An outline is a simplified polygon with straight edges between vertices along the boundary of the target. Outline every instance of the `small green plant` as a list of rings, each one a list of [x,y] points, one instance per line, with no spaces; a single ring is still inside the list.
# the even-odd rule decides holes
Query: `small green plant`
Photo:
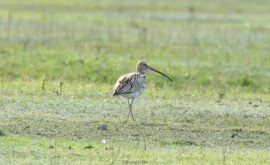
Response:
[[[241,81],[241,86],[246,87],[250,86],[251,84],[252,86],[252,82],[250,78],[246,75],[242,77],[240,81]]]
[[[0,130],[0,136],[5,136],[5,133],[4,132]]]

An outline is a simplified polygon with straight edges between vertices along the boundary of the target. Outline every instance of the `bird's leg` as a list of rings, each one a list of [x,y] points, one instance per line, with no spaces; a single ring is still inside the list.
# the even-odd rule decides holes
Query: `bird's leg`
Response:
[[[130,112],[130,106],[129,99],[127,99],[129,108],[128,116],[126,121],[124,122],[127,122],[129,118]]]
[[[132,106],[134,99],[133,97],[131,100],[131,102],[129,106],[130,107],[129,110],[130,108],[130,113],[133,120],[134,121],[135,121],[133,115],[132,110]]]

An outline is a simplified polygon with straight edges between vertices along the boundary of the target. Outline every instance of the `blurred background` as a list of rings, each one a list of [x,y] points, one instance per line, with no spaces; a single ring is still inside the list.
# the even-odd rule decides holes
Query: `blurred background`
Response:
[[[221,97],[227,93],[264,94],[270,94],[270,45],[270,16],[269,11],[270,1],[266,0],[192,0],[138,0],[134,1],[120,0],[56,0],[37,1],[33,0],[0,0],[0,78],[3,86],[8,87],[16,82],[32,83],[39,88],[44,79],[49,82],[62,82],[66,84],[89,84],[100,90],[110,90],[119,76],[135,70],[136,63],[140,60],[147,61],[149,65],[167,74],[175,80],[173,85],[164,78],[153,73],[148,73],[148,88],[153,88],[179,92],[188,91],[195,91],[212,95],[217,95]]]

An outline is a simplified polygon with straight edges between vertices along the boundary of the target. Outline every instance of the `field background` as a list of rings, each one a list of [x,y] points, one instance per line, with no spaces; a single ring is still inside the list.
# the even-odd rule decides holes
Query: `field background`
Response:
[[[270,164],[270,45],[270,0],[196,0],[192,1],[188,0],[140,0],[136,1],[118,0],[105,0],[101,1],[89,0],[22,0],[0,0],[0,164],[172,164]],[[134,71],[136,64],[139,60],[147,61],[149,65],[169,75],[174,80],[174,84],[154,73],[147,73],[148,84],[145,93],[134,102],[133,109],[136,121],[124,124],[127,114],[127,103],[124,98],[111,98],[112,88],[119,75]]]

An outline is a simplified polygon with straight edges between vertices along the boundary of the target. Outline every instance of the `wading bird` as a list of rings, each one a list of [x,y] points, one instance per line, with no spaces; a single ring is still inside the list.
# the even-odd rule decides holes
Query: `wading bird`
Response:
[[[121,76],[122,77],[119,77],[115,85],[114,86],[114,91],[112,95],[113,96],[121,96],[127,98],[128,102],[129,110],[128,116],[126,122],[128,121],[130,114],[134,122],[134,118],[132,112],[132,106],[134,99],[141,95],[143,92],[146,86],[146,73],[145,75],[146,70],[149,70],[160,74],[167,78],[172,82],[174,82],[168,76],[161,72],[147,65],[147,63],[142,61],[139,61],[137,64],[136,68],[136,72],[129,73]]]

